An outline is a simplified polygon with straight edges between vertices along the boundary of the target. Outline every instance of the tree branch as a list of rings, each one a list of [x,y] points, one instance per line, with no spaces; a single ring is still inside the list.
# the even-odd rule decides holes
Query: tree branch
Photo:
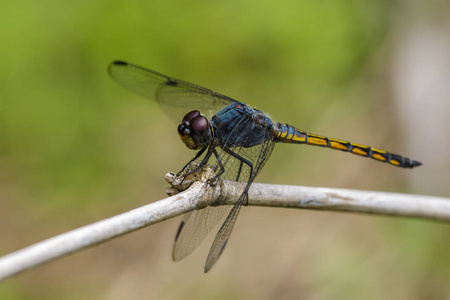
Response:
[[[192,184],[190,188],[183,192],[170,197],[110,218],[76,229],[33,245],[0,258],[0,281],[31,268],[67,255],[102,243],[119,236],[211,204],[232,205],[240,194],[244,186],[242,183],[223,181],[219,180],[219,184],[212,186],[205,184],[205,177],[201,180]],[[392,193],[295,186],[260,184],[254,183],[249,192],[248,206],[262,206],[313,209],[332,211],[346,211],[384,215],[411,217],[450,222],[450,199],[444,198]]]

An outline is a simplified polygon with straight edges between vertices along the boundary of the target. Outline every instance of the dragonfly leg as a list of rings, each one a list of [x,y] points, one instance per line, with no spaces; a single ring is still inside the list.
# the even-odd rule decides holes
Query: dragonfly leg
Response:
[[[217,160],[217,162],[219,166],[220,169],[218,173],[214,176],[214,180],[222,175],[225,171],[225,169],[218,154],[216,150],[214,148],[213,152]]]
[[[236,181],[238,181],[242,170],[243,162],[242,160],[240,163],[240,164],[237,176]]]
[[[182,168],[180,172],[178,172],[177,176],[179,176],[188,166],[190,164],[201,156],[207,148],[208,147],[205,147],[203,148],[199,151],[197,152],[196,156],[192,159]]]
[[[194,173],[203,167],[209,160],[211,156],[215,152],[215,146],[214,144],[210,144],[210,145],[207,152],[205,156],[198,166],[197,167],[186,174],[185,173],[184,178]],[[189,162],[188,165],[197,158],[205,151],[206,147],[199,151],[199,152],[194,159]],[[215,175],[215,177],[213,179],[217,177]],[[187,166],[186,164],[185,168]]]
[[[249,166],[250,170],[249,179],[251,178],[253,171],[253,164],[248,160],[239,155],[228,148],[223,148],[224,151],[228,154],[234,157],[239,160],[241,161],[240,165],[236,180],[237,181],[239,181],[240,175],[241,175],[242,167],[244,163]]]

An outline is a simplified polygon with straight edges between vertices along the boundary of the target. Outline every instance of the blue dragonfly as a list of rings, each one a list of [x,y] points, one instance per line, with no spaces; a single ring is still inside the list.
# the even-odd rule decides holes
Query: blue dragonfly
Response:
[[[130,91],[145,98],[156,101],[167,114],[179,122],[178,134],[187,148],[199,151],[191,161],[199,161],[197,169],[214,160],[215,177],[247,183],[245,188],[234,206],[209,206],[186,214],[180,225],[176,235],[173,251],[173,260],[179,261],[194,251],[216,224],[226,215],[226,218],[219,230],[210,249],[203,272],[208,272],[221,255],[227,243],[241,208],[248,201],[248,192],[252,183],[261,170],[271,154],[275,143],[305,144],[331,148],[367,157],[396,166],[404,168],[412,168],[422,165],[417,161],[389,152],[358,144],[309,133],[284,123],[275,122],[264,113],[243,103],[208,89],[180,80],[162,74],[137,65],[121,61],[113,61],[108,68],[108,73],[113,80]]]

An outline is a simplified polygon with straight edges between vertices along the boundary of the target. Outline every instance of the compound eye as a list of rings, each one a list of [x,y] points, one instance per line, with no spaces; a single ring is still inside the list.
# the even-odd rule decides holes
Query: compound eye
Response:
[[[200,115],[200,112],[197,110],[195,110],[190,112],[185,115],[182,121],[185,122],[189,122],[194,118]]]
[[[208,131],[209,127],[209,123],[207,118],[203,116],[199,115],[191,119],[189,126],[190,130],[191,130],[192,134],[201,133]]]
[[[207,118],[203,116],[200,115],[191,120],[189,126],[192,139],[196,145],[200,148],[202,148],[208,146],[211,142],[213,137],[210,128],[210,124]]]

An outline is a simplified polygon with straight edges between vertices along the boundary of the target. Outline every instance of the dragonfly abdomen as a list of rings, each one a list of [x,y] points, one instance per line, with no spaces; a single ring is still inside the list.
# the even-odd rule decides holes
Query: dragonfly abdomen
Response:
[[[336,139],[326,137],[308,133],[287,124],[278,123],[278,127],[275,134],[275,141],[285,143],[301,143],[317,146],[326,147],[351,153],[366,157],[369,157],[382,162],[386,162],[395,166],[406,168],[411,168],[422,165],[418,161],[407,158],[400,155],[377,149],[367,146]]]

